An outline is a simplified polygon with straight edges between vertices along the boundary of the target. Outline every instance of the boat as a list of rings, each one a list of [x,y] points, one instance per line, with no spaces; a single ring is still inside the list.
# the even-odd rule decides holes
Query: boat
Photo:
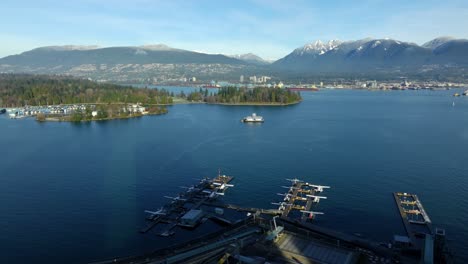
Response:
[[[2,114],[6,113],[6,109],[0,109],[0,114]]]
[[[288,87],[285,89],[292,91],[319,91],[319,89],[315,87]]]
[[[217,88],[221,88],[220,85],[203,85],[202,88],[208,88],[208,89],[212,88],[216,89]]]
[[[251,116],[247,116],[242,119],[241,121],[243,122],[247,122],[260,123],[264,122],[264,120],[262,116],[257,116],[256,113],[252,113],[252,115]]]
[[[460,95],[459,93],[456,93],[452,96],[457,97],[461,96]]]
[[[19,112],[11,112],[10,114],[9,112],[9,117],[12,119],[20,119],[25,117],[25,115],[24,115]]]
[[[463,94],[464,96],[468,96],[468,90],[466,90]]]

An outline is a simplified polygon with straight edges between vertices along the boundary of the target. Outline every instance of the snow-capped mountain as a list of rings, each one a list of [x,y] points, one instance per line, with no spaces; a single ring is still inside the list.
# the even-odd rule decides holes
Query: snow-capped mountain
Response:
[[[120,64],[149,64],[153,63],[172,64],[202,63],[213,64],[228,64],[237,65],[246,63],[240,60],[217,54],[207,54],[185,50],[172,48],[162,44],[157,45],[141,46],[113,47],[100,48],[93,46],[72,46],[74,45],[45,47],[38,48],[15,55],[8,56],[0,59],[0,65],[9,65],[13,67],[25,67],[25,69],[34,68],[47,69],[54,68],[67,69],[84,65],[88,65],[92,64],[96,65],[103,64],[115,65]]]
[[[146,45],[138,46],[138,48],[146,50],[162,51],[173,50],[177,50],[177,49],[170,47],[164,44],[149,44],[151,45]]]
[[[324,54],[329,51],[334,49],[340,45],[342,44],[342,42],[338,40],[331,40],[325,43],[319,40],[316,41],[308,44],[307,44],[302,47],[298,48],[293,51],[293,53],[299,55],[299,56],[306,55],[320,55]]]
[[[354,41],[342,41],[332,40],[327,42],[317,41],[307,44],[302,47],[298,48],[283,58],[273,63],[272,67],[280,70],[284,70],[300,72],[330,72],[334,73],[343,72],[364,72],[387,69],[410,70],[418,69],[425,65],[432,65],[436,64],[441,65],[452,64],[468,66],[468,40],[460,40],[444,37],[435,39],[421,46],[413,43],[390,39],[372,39],[368,38]]]
[[[427,42],[422,45],[422,47],[428,48],[433,50],[442,45],[450,41],[455,40],[455,38],[448,36],[443,36],[445,37],[440,37]]]
[[[96,45],[63,45],[61,46],[48,46],[36,48],[35,50],[40,50],[59,51],[71,51],[76,50],[80,51],[97,49],[100,47]]]
[[[236,59],[244,61],[251,64],[260,65],[265,65],[270,64],[270,62],[252,53],[246,53],[248,54],[244,54],[228,55],[228,56]]]

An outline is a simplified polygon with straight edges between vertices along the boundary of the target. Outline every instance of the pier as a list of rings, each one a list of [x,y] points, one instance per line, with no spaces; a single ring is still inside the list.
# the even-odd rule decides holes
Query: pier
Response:
[[[410,239],[412,247],[417,248],[421,248],[423,242],[421,238],[424,234],[433,235],[434,233],[431,220],[422,205],[417,195],[413,194],[403,193],[393,193],[394,198],[396,203],[405,228],[407,234]]]
[[[156,211],[147,211],[149,224],[140,232],[145,233],[162,223],[166,225],[156,235],[169,236],[174,234],[176,226],[195,227],[202,218],[210,219],[219,224],[221,229],[213,232],[204,233],[200,236],[179,244],[150,252],[144,255],[119,258],[96,263],[226,263],[380,263],[447,263],[451,256],[445,241],[445,231],[441,229],[433,231],[430,219],[417,195],[404,193],[393,193],[408,236],[395,235],[392,243],[382,243],[369,240],[360,236],[342,233],[310,222],[316,216],[324,213],[311,211],[318,202],[326,197],[317,195],[331,187],[311,184],[298,179],[286,179],[291,182],[291,186],[281,186],[288,190],[284,193],[276,193],[283,197],[282,201],[271,203],[279,206],[277,209],[266,209],[240,206],[224,203],[216,198],[223,195],[228,187],[232,187],[232,177],[219,174],[215,179],[204,178],[196,185],[189,187],[182,187],[187,190],[175,197],[165,197],[173,201]],[[228,217],[234,211],[249,212],[233,219]],[[224,210],[231,211],[224,216]]]
[[[424,263],[447,263],[452,257],[445,240],[445,230],[436,228],[435,232],[433,228],[432,222],[417,195],[413,194],[397,192],[393,194],[396,203],[407,234],[407,239],[403,236],[395,236],[395,245],[403,251],[401,252],[412,252],[411,254],[415,255],[419,254]]]
[[[200,209],[201,206],[205,204],[211,204],[215,202],[219,196],[223,196],[226,190],[234,185],[229,184],[234,178],[230,176],[222,175],[219,172],[218,176],[212,179],[206,178],[201,179],[199,183],[190,187],[184,187],[185,191],[174,197],[165,196],[165,198],[172,200],[172,201],[156,211],[145,211],[148,215],[147,219],[149,223],[139,231],[142,233],[147,233],[161,223],[168,224],[163,230],[157,233],[159,236],[169,236],[174,234],[173,230],[176,226],[193,227],[198,224],[205,215]]]
[[[278,211],[281,211],[281,217],[286,218],[291,217],[291,212],[298,211],[302,214],[300,218],[300,222],[305,222],[312,219],[317,215],[324,214],[321,212],[317,212],[311,211],[312,207],[320,201],[320,199],[327,199],[327,197],[316,195],[326,189],[331,187],[328,186],[316,185],[294,178],[296,179],[286,179],[291,182],[291,186],[281,186],[289,190],[283,194],[279,193],[277,194],[284,197],[283,202],[275,203],[271,203],[275,205],[279,205]]]

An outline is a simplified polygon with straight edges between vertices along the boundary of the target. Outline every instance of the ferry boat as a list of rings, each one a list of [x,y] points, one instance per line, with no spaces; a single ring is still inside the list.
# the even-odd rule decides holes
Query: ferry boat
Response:
[[[256,113],[252,113],[252,115],[251,116],[247,116],[242,119],[241,121],[243,122],[247,122],[260,123],[264,122],[264,120],[262,116],[257,116]]]

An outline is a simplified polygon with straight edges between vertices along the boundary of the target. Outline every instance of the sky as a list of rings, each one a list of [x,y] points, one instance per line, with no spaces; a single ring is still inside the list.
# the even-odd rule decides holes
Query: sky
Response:
[[[1,0],[0,5],[0,57],[20,53],[40,46],[65,45],[134,46],[156,44],[165,44],[172,47],[208,53],[223,54],[241,54],[250,52],[270,60],[282,58],[296,48],[317,40],[327,41],[331,39],[354,40],[368,37],[375,38],[391,38],[420,44],[440,36],[452,36],[458,38],[468,38],[468,0],[447,0],[443,1],[423,0],[395,0],[391,1],[371,0],[364,1],[264,0],[215,0],[83,0],[79,1],[47,0]]]

